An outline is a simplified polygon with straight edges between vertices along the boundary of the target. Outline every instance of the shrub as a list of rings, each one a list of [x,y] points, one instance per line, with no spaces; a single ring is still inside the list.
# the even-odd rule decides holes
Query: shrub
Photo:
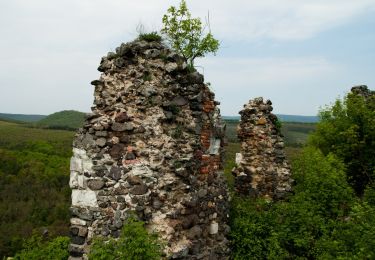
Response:
[[[89,259],[98,260],[125,259],[130,260],[156,260],[161,259],[162,250],[155,234],[149,234],[145,228],[143,222],[139,221],[133,216],[128,218],[122,230],[121,236],[117,239],[112,238],[106,241],[102,238],[98,238],[94,239],[89,256]]]
[[[51,260],[64,260],[69,257],[68,248],[70,241],[69,237],[57,237],[50,241],[43,241],[43,238],[39,235],[34,234],[33,236],[24,242],[22,251],[16,254],[14,258],[20,260],[38,260],[42,259]]]
[[[320,113],[320,121],[317,126],[316,131],[311,137],[310,142],[313,146],[318,147],[325,155],[332,153],[342,159],[347,168],[347,179],[351,186],[354,188],[358,195],[362,195],[367,185],[375,182],[375,126],[374,122],[375,118],[375,94],[371,94],[367,87],[363,89],[368,92],[370,96],[366,97],[353,93],[349,93],[344,100],[337,100],[333,106],[323,109]]]
[[[232,201],[231,225],[232,259],[318,259],[325,253],[324,248],[328,247],[339,256],[341,251],[337,251],[329,244],[325,242],[337,237],[335,231],[341,225],[345,225],[346,221],[350,216],[350,210],[355,201],[354,193],[346,181],[343,164],[333,156],[324,156],[319,150],[312,148],[305,148],[293,165],[293,171],[296,182],[294,189],[295,194],[291,195],[286,201],[268,202],[260,199],[256,200],[237,198]],[[360,242],[356,249],[347,250],[349,255],[353,252],[360,250],[361,246]],[[339,235],[336,242],[344,245],[343,236]],[[357,232],[351,231],[353,227],[349,225],[347,229],[357,235]],[[364,226],[367,220],[362,220]],[[372,231],[366,234],[370,236]],[[346,250],[347,246],[341,246]]]

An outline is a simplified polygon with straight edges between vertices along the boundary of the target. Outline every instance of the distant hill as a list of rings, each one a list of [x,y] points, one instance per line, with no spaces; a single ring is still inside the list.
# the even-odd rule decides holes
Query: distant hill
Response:
[[[46,117],[46,115],[40,115],[34,114],[30,115],[26,114],[16,114],[0,113],[0,119],[4,119],[6,121],[15,121],[28,122],[32,122],[30,123],[36,122]]]
[[[319,121],[319,118],[316,116],[308,116],[292,115],[276,114],[281,121],[284,122],[289,122],[308,123],[315,123]],[[239,120],[240,118],[240,116],[223,116],[223,119],[228,120]]]
[[[77,111],[71,110],[65,110],[63,111],[57,112],[50,115],[49,115],[36,123],[36,126],[39,127],[47,128],[62,129],[72,130],[77,129],[83,125],[85,113]]]

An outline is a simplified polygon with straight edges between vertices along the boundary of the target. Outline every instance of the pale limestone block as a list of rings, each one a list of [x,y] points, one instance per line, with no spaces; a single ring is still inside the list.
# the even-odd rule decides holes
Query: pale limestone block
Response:
[[[93,164],[91,159],[83,159],[82,162],[82,171],[85,172],[91,173],[92,171]]]
[[[76,171],[72,171],[71,170],[70,175],[69,185],[71,189],[75,189],[78,188],[78,176],[79,176],[77,172]]]
[[[78,175],[77,179],[78,183],[78,187],[81,189],[86,189],[87,187],[87,178],[83,175]]]
[[[74,225],[82,226],[86,226],[87,222],[84,220],[77,218],[71,218],[70,221],[71,224]]]
[[[240,165],[242,160],[243,160],[243,155],[240,153],[236,153],[235,161],[236,165]]]
[[[91,207],[98,207],[97,199],[96,194],[94,191],[88,190],[79,190],[76,189],[72,190],[72,206]]]
[[[81,173],[82,173],[82,160],[80,158],[73,156],[72,158],[71,156],[70,165],[70,169],[71,171],[75,171]]]
[[[213,235],[218,233],[218,223],[214,221],[212,222],[211,223],[209,228],[209,232],[212,236]]]
[[[85,150],[77,148],[73,148],[73,155],[76,157],[83,158],[87,157],[86,152]]]

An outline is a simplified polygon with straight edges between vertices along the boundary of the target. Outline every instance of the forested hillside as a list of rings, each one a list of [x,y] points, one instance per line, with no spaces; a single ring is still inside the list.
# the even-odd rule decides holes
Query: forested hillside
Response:
[[[38,115],[20,114],[14,114],[4,113],[0,113],[0,120],[4,120],[8,121],[9,120],[25,122],[36,122],[46,117],[45,115]]]
[[[24,239],[30,237],[33,232],[42,233],[47,231],[50,238],[59,235],[67,235],[68,231],[69,218],[70,190],[68,185],[69,175],[69,160],[71,153],[71,144],[74,133],[69,131],[36,129],[13,123],[0,121],[0,248],[0,258],[12,255],[21,248]]]
[[[79,112],[80,111],[69,110],[65,110],[63,111],[57,112],[47,116],[36,123],[36,126],[46,128],[58,129],[73,130],[77,129],[83,125],[85,113]]]

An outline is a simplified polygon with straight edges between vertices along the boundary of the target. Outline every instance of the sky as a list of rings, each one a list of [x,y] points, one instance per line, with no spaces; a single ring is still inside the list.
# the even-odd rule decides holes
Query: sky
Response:
[[[198,71],[204,74],[206,82],[210,82],[220,106],[222,115],[237,115],[245,103],[250,99],[261,96],[272,101],[275,113],[298,115],[316,115],[321,108],[332,103],[337,98],[341,98],[355,85],[368,85],[370,89],[375,89],[375,0],[204,0],[186,0],[193,17],[200,17],[204,22],[209,15],[211,32],[220,42],[220,48],[216,55],[209,55],[196,61]],[[161,17],[171,5],[177,6],[180,1],[152,0],[0,0],[0,113],[47,114],[63,110],[74,110],[89,112],[93,101],[93,87],[89,83],[101,75],[97,70],[101,57],[121,44],[135,39],[138,35],[137,28],[141,23],[147,32],[160,30],[162,26]]]

